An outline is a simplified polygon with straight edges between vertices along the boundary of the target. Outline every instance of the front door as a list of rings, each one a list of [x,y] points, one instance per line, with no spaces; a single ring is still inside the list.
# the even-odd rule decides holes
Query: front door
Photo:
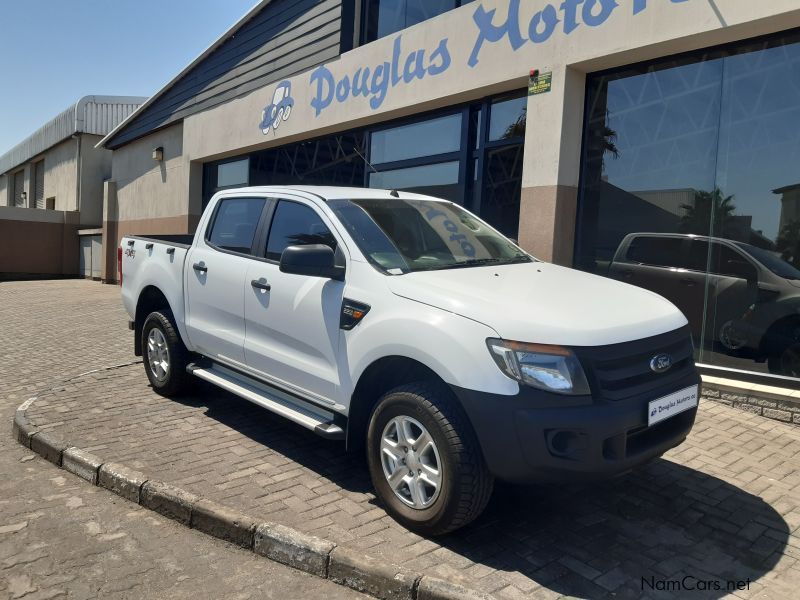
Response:
[[[320,401],[341,402],[338,367],[339,321],[343,297],[344,282],[324,278],[282,273],[279,268],[280,257],[285,248],[292,245],[327,244],[336,250],[337,261],[344,265],[344,253],[325,218],[310,204],[292,200],[279,200],[273,215],[266,244],[266,262],[252,262],[247,271],[244,307],[246,332],[245,355],[247,364],[267,381]]]
[[[253,256],[260,222],[264,213],[267,200],[263,198],[223,198],[219,200],[203,237],[199,239],[187,255],[186,276],[187,311],[186,324],[189,339],[200,353],[233,364],[245,365],[244,351],[244,303],[245,285],[249,291],[248,269],[255,260]]]

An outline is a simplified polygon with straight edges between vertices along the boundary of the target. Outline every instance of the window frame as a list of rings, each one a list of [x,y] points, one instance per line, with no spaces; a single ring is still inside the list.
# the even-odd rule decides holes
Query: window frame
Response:
[[[732,245],[725,244],[719,241],[709,241],[709,265],[707,270],[708,276],[747,279],[738,274],[723,272],[721,257],[723,252],[727,251],[735,255],[742,262],[748,264],[757,278],[759,275],[759,268],[752,258],[747,255],[746,253]],[[715,265],[714,258],[719,259]],[[715,257],[715,249],[718,253]]]
[[[686,271],[692,270],[684,266],[656,264],[652,262],[645,262],[637,260],[629,256],[631,250],[635,248],[635,243],[639,240],[645,239],[650,240],[675,240],[680,248],[686,248],[688,241],[691,241],[691,238],[685,238],[678,235],[639,234],[631,238],[624,251],[624,255],[622,260],[616,262],[623,262],[627,264],[664,269],[670,269]]]
[[[273,224],[279,203],[283,201],[298,204],[306,207],[314,212],[328,229],[336,241],[337,247],[334,251],[335,256],[341,254],[347,266],[349,254],[346,250],[346,245],[343,241],[342,236],[333,225],[330,219],[312,203],[302,198],[285,195],[271,197],[273,204],[265,223],[264,224],[264,231],[259,260],[278,266],[281,261],[267,258],[267,249],[270,237],[272,224]]]
[[[350,129],[334,134],[316,136],[268,149],[250,152],[222,160],[203,163],[203,208],[205,209],[214,195],[222,191],[215,187],[217,165],[246,156],[250,158],[251,184],[258,161],[253,158],[260,152],[270,152],[294,149],[297,144],[310,144],[323,143],[339,136],[353,135],[357,140],[360,136],[360,145],[356,146],[360,158],[369,161],[372,133],[455,114],[461,114],[461,144],[459,149],[449,153],[425,156],[372,165],[365,163],[359,182],[352,183],[356,187],[369,188],[370,173],[456,161],[460,163],[458,182],[458,196],[462,201],[457,203],[483,219],[482,205],[486,194],[486,165],[491,150],[519,145],[524,147],[524,136],[488,142],[488,136],[491,107],[494,102],[521,97],[527,97],[527,89],[515,87],[503,92],[481,97],[475,100]],[[476,113],[483,115],[477,123],[473,121]],[[294,199],[298,197],[281,194],[288,199]],[[340,231],[338,237],[343,237]]]
[[[249,259],[263,259],[258,254],[259,242],[265,237],[264,225],[274,209],[276,203],[273,198],[262,195],[240,195],[222,196],[217,200],[212,214],[205,229],[203,238],[204,244],[218,252]],[[233,200],[249,200],[256,199],[265,201],[257,222],[250,253],[244,253],[221,247],[210,241],[210,236],[217,219],[221,205],[226,201]]]
[[[360,22],[358,25],[359,29],[358,34],[358,46],[360,47],[379,40],[389,37],[393,35],[397,35],[414,25],[409,26],[381,37],[370,38],[369,26],[370,22],[370,10],[374,0],[359,0],[361,5],[359,12]],[[475,0],[455,0],[455,6],[440,14],[445,14],[450,11],[455,10],[473,2]],[[425,23],[427,19],[416,24]]]

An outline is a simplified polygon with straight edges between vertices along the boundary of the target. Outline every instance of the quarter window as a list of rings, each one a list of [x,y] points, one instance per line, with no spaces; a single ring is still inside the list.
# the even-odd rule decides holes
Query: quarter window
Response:
[[[332,234],[321,218],[312,208],[296,202],[286,201],[280,201],[275,212],[270,229],[267,245],[266,258],[272,260],[279,261],[283,250],[290,246],[321,244],[327,245],[336,250],[336,241]]]
[[[251,254],[253,244],[259,220],[266,201],[264,198],[232,198],[220,200],[207,240],[212,245],[222,249],[245,254]]]

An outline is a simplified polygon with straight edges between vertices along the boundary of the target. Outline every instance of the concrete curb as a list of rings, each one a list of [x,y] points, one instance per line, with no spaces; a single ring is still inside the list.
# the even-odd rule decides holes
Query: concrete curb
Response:
[[[149,479],[145,474],[114,462],[104,462],[101,458],[63,441],[50,432],[44,432],[27,419],[26,411],[37,398],[33,397],[21,405],[15,413],[12,429],[14,439],[52,463],[95,485],[105,488],[123,498],[199,531],[245,548],[266,558],[384,600],[492,600],[493,597],[438,578],[411,572],[391,564],[276,523],[262,522],[238,511],[165,483]]]

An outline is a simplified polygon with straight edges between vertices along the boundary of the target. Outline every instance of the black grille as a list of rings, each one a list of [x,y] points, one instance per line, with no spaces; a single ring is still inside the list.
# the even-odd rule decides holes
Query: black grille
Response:
[[[609,400],[619,400],[656,390],[682,378],[694,369],[693,352],[688,326],[668,333],[629,342],[603,346],[574,348],[581,360],[595,394]],[[650,361],[656,354],[670,354],[673,363],[670,369],[662,373],[657,373],[651,370]]]

